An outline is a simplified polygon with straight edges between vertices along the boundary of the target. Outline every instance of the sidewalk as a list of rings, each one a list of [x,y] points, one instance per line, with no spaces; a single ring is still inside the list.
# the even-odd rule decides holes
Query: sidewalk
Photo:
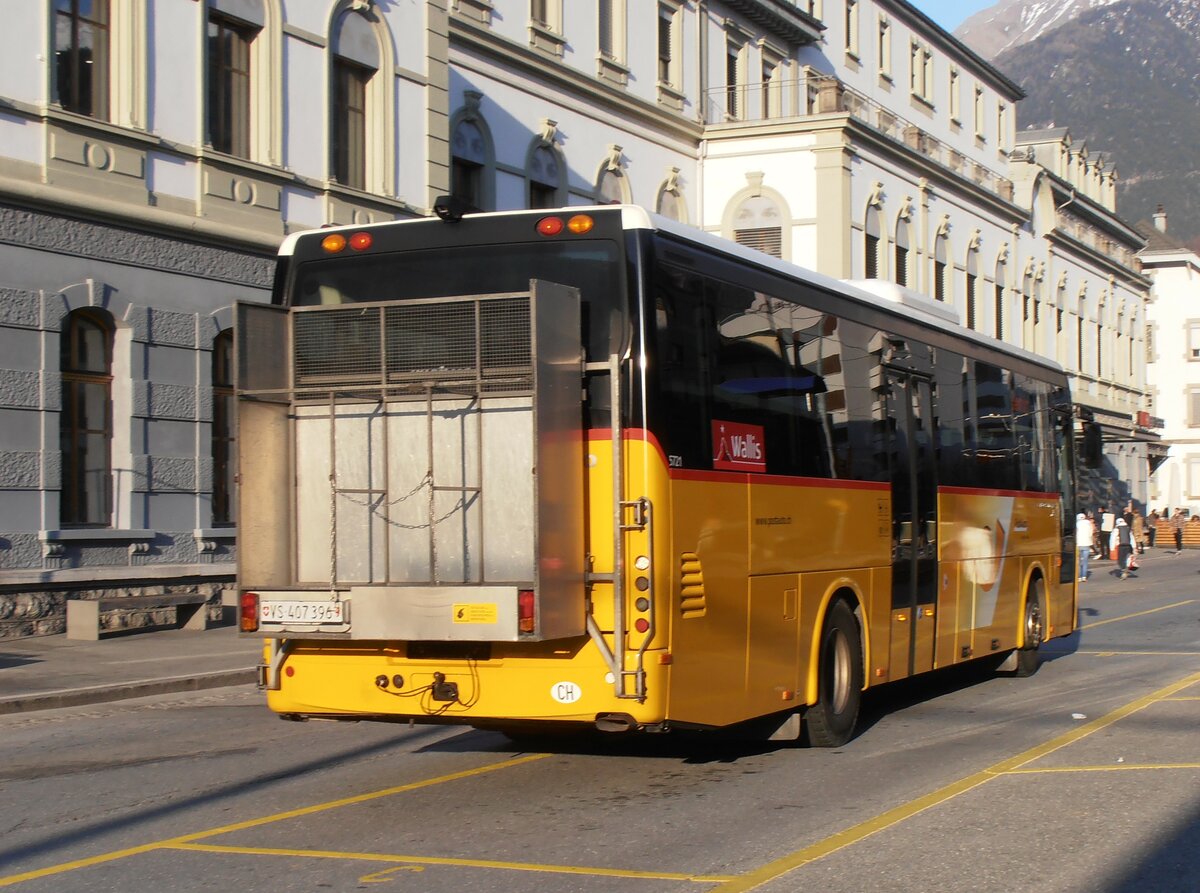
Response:
[[[254,683],[257,665],[262,661],[262,639],[240,637],[235,626],[224,626],[202,631],[170,630],[120,635],[97,641],[70,640],[63,635],[0,641],[0,715],[20,712],[99,703],[149,695]],[[1176,560],[1173,550],[1154,549],[1142,557],[1148,565],[1124,582],[1114,575],[1115,562],[1093,559],[1088,582],[1080,585],[1081,602],[1092,595],[1139,587],[1138,577],[1143,585],[1159,586],[1195,580],[1200,550],[1186,552]]]
[[[121,635],[95,641],[72,640],[60,635],[0,641],[0,715],[97,703],[150,695],[254,683],[256,676],[255,666],[262,661],[262,639],[240,638],[236,626],[223,626],[202,631],[168,630]]]

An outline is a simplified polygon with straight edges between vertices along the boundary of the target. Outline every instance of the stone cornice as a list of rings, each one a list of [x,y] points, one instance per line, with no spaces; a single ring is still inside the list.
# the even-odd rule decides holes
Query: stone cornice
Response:
[[[520,74],[528,76],[531,84],[545,83],[574,94],[607,108],[627,121],[639,124],[682,140],[698,143],[703,132],[702,124],[668,113],[660,106],[630,95],[624,91],[569,67],[495,33],[486,27],[460,16],[452,16],[450,20],[451,50],[473,51],[504,66],[515,67]]]

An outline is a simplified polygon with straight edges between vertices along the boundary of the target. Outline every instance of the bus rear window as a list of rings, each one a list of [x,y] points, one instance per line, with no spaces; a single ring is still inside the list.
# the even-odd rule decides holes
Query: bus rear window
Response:
[[[591,355],[607,357],[609,332],[621,330],[613,325],[612,315],[623,316],[624,271],[618,244],[605,240],[462,246],[313,261],[300,265],[289,302],[293,306],[314,306],[353,303],[388,302],[427,298],[528,291],[530,279],[539,279],[579,288],[583,305],[584,341]]]

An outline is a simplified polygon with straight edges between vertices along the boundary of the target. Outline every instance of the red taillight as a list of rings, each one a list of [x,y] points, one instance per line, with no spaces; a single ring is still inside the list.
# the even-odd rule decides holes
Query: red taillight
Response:
[[[537,232],[545,236],[552,236],[557,235],[562,232],[564,225],[563,220],[558,217],[551,216],[540,219],[536,226]]]
[[[349,244],[352,249],[360,251],[367,249],[372,245],[373,239],[370,233],[366,232],[358,232],[351,236],[349,240]]]
[[[535,633],[535,596],[533,590],[518,590],[518,628],[520,633]]]
[[[647,619],[643,618],[638,618],[634,625],[637,632],[644,633],[649,630],[649,623]]]
[[[259,624],[259,594],[247,591],[240,595],[240,631],[245,632],[254,632],[258,630]]]

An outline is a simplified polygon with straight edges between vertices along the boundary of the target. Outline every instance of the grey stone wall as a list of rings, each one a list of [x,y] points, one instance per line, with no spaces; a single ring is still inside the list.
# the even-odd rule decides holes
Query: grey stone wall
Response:
[[[75,588],[51,591],[41,590],[0,594],[0,640],[66,633],[66,604],[68,600],[117,599],[132,596],[198,592],[206,596],[208,603],[204,608],[212,621],[222,619],[221,591],[231,586],[231,580],[206,580],[202,582],[181,582],[136,586],[118,586],[110,588]],[[150,610],[114,610],[101,614],[101,632],[109,632],[156,627],[172,624],[175,618],[175,608]]]

